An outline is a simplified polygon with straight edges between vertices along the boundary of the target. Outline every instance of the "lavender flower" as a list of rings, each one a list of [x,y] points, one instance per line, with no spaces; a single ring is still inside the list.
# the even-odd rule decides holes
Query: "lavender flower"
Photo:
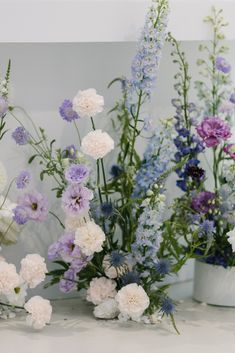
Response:
[[[72,144],[72,145],[66,147],[62,152],[62,157],[64,158],[68,158],[72,160],[75,160],[77,157],[77,151],[76,147]]]
[[[205,143],[207,147],[215,147],[222,141],[227,140],[230,136],[231,138],[231,131],[229,125],[226,123],[221,119],[217,117],[205,117],[201,124],[197,126],[197,131],[199,135],[203,140]]]
[[[0,97],[0,118],[4,115],[5,115],[8,109],[8,102],[6,98],[4,97]]]
[[[14,208],[13,211],[13,219],[17,224],[22,225],[26,224],[27,223],[29,219],[27,210],[22,206],[16,206],[15,210]]]
[[[50,246],[48,252],[48,256],[50,260],[54,260],[59,257],[60,257],[66,262],[71,262],[74,258],[78,258],[81,257],[81,251],[79,247],[74,244],[75,237],[74,233],[67,233],[62,236],[61,236],[59,240]]]
[[[43,195],[36,191],[33,192],[24,194],[24,195],[20,197],[18,201],[18,205],[24,208],[27,213],[28,219],[36,221],[44,221],[46,218],[48,214],[48,202],[46,198]]]
[[[230,97],[230,102],[234,104],[235,104],[235,93],[232,93]]]
[[[90,207],[89,202],[93,197],[93,194],[91,190],[78,184],[70,184],[64,192],[62,196],[62,206],[66,213],[73,215],[80,215],[88,211]]]
[[[89,174],[89,170],[86,165],[81,164],[75,165],[77,164],[73,164],[66,170],[65,175],[65,179],[70,183],[78,183],[78,184],[82,183],[88,178]]]
[[[68,122],[71,122],[79,118],[78,114],[73,109],[73,104],[70,100],[66,99],[65,99],[59,109],[59,112],[62,118]]]
[[[22,189],[26,188],[29,184],[31,179],[31,174],[27,171],[23,171],[17,176],[16,180],[16,184],[18,189]]]
[[[60,280],[59,287],[60,291],[64,293],[68,293],[76,289],[76,271],[73,269],[71,268],[64,273],[64,278]]]
[[[230,72],[231,70],[231,66],[225,58],[221,57],[217,57],[216,60],[216,66],[217,70],[222,72],[226,74]]]
[[[16,144],[21,145],[25,145],[29,142],[30,138],[29,132],[25,130],[25,128],[20,126],[19,128],[18,126],[12,134],[13,139],[15,140]]]
[[[204,220],[203,222],[199,224],[199,235],[206,235],[208,237],[212,236],[212,235],[216,230],[214,222],[209,220]]]
[[[215,208],[215,197],[216,197],[214,193],[206,191],[202,191],[194,197],[192,198],[192,202],[191,206],[193,209],[195,211],[199,213],[206,214],[208,213]]]

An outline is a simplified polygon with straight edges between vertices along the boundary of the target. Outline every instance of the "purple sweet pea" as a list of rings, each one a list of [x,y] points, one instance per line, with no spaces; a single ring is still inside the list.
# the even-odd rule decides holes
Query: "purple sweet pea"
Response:
[[[199,135],[203,140],[205,143],[207,147],[216,147],[222,140],[226,140],[231,137],[231,131],[229,125],[226,123],[221,119],[217,117],[206,117],[196,128]]]
[[[77,164],[72,164],[65,172],[65,178],[68,182],[73,184],[75,183],[79,184],[82,183],[88,178],[89,174],[89,170],[86,165],[81,164],[75,165]]]
[[[78,114],[73,110],[73,105],[71,101],[67,99],[65,99],[59,109],[59,112],[62,118],[68,122],[71,122],[79,118]]]
[[[27,213],[28,217],[30,220],[39,221],[44,221],[46,218],[48,214],[48,202],[46,198],[38,192],[34,190],[34,192],[24,194],[24,195],[20,197],[18,201],[18,205],[24,207],[24,208]]]
[[[16,185],[18,189],[22,189],[26,188],[29,184],[31,179],[31,174],[27,171],[23,171],[17,176],[16,181]]]
[[[88,211],[90,206],[89,201],[93,198],[93,194],[91,190],[78,184],[70,184],[64,192],[62,196],[62,206],[64,210],[67,214],[76,215],[80,215]]]
[[[231,70],[231,66],[225,58],[221,57],[217,57],[216,60],[216,66],[217,70],[222,72],[226,74],[230,72]]]
[[[6,115],[6,113],[8,109],[8,102],[6,98],[4,97],[0,97],[0,119],[5,113]]]
[[[30,138],[30,136],[28,132],[24,127],[20,126],[19,128],[18,126],[12,134],[12,138],[15,140],[16,144],[21,145],[25,145],[29,142]]]
[[[206,214],[211,210],[213,210],[215,207],[215,194],[211,192],[206,191],[202,191],[194,197],[192,198],[192,202],[191,206],[193,209],[195,211],[199,213]]]

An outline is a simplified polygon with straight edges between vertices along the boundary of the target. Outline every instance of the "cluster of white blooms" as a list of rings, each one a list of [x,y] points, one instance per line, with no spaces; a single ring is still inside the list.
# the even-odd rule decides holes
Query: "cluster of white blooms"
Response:
[[[114,149],[114,141],[110,136],[108,133],[102,131],[102,130],[98,129],[90,132],[82,139],[81,148],[83,152],[96,160],[100,159],[106,156],[110,151]]]
[[[102,96],[98,95],[95,89],[91,88],[89,89],[81,91],[81,89],[74,98],[73,101],[73,109],[81,118],[86,117],[90,118],[103,111],[104,103],[104,99]]]
[[[111,319],[115,318],[119,315],[120,319],[131,319],[135,321],[140,321],[145,311],[148,307],[150,303],[149,298],[143,287],[135,283],[129,284],[123,287],[117,292],[116,287],[116,282],[110,279],[103,277],[95,278],[91,281],[90,286],[87,292],[87,300],[91,302],[96,305],[94,309],[94,316],[98,318],[107,319]]]
[[[28,254],[21,262],[21,266],[19,274],[17,273],[15,265],[7,263],[1,256],[0,263],[0,318],[10,318],[14,316],[14,309],[25,309],[30,314],[27,318],[26,322],[36,329],[42,329],[50,320],[52,309],[49,301],[37,296],[31,298],[26,304],[25,302],[28,288],[34,288],[44,280],[47,270],[44,258],[37,254]],[[13,307],[11,312],[9,306]]]
[[[85,226],[80,227],[76,230],[74,243],[79,246],[81,250],[86,256],[90,256],[94,254],[95,252],[99,252],[102,251],[102,247],[105,240],[105,235],[103,231],[97,224],[92,221],[88,221],[88,222],[83,225]]]
[[[228,232],[227,234],[229,243],[231,244],[233,252],[235,252],[235,227],[234,229]]]

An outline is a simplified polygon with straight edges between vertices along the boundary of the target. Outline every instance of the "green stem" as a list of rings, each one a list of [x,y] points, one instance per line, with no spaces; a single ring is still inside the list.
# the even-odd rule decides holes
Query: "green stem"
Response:
[[[75,129],[77,133],[80,146],[81,146],[81,138],[78,127],[75,120],[73,122]]]
[[[0,211],[4,205],[9,194],[11,188],[13,184],[16,179],[15,177],[10,183],[7,190],[6,194],[2,203],[0,206]]]
[[[93,118],[93,117],[90,118],[91,120],[93,130],[96,130],[95,125]]]
[[[104,165],[103,161],[103,157],[100,161],[101,161],[101,165],[102,169],[103,179],[105,191],[106,202],[108,202],[108,194],[107,183],[105,173]]]
[[[51,211],[49,211],[49,215],[50,213],[54,218],[58,219],[57,220],[60,224],[63,229],[65,229],[65,227],[63,223],[62,223],[60,219],[56,214]]]
[[[14,222],[14,219],[9,225],[6,230],[1,236],[0,241],[0,245],[3,243],[4,239],[5,238],[7,234]]]
[[[140,90],[138,101],[136,116],[135,116],[133,136],[131,143],[130,161],[130,163],[131,167],[133,164],[133,160],[134,150],[136,138],[136,133],[138,121],[139,114],[140,112],[141,104],[142,100],[143,92],[144,91]]]
[[[25,310],[24,307],[14,305],[8,304],[1,302],[0,301],[0,305],[12,308],[15,309],[13,308],[18,309]]]

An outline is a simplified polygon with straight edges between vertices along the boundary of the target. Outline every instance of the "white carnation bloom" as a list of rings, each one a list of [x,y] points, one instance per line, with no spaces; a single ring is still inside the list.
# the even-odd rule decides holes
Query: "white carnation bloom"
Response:
[[[81,148],[83,152],[96,160],[102,158],[107,155],[110,151],[114,149],[114,141],[107,132],[101,132],[103,131],[99,129],[97,130],[89,132],[82,140],[81,147]]]
[[[7,184],[7,172],[5,168],[5,167],[1,161],[0,162],[0,192],[1,194],[4,190]]]
[[[231,244],[233,252],[235,252],[235,227],[233,230],[228,232],[227,234],[229,243]]]
[[[101,303],[95,307],[93,312],[95,317],[97,318],[104,319],[113,319],[117,317],[119,313],[118,305],[115,299],[109,298],[108,298]]]
[[[89,289],[87,291],[87,300],[91,302],[96,305],[100,304],[105,300],[109,298],[113,298],[115,297],[117,293],[116,288],[116,282],[112,280],[105,277],[102,277],[98,278],[94,278],[90,283]]]
[[[103,96],[98,95],[96,91],[96,90],[91,88],[91,89],[84,90],[82,91],[80,90],[74,98],[73,101],[73,110],[76,111],[81,118],[86,117],[93,117],[97,114],[102,112],[103,110],[104,104],[104,100]]]
[[[90,221],[90,218],[88,214],[81,217],[76,216],[72,216],[68,215],[65,220],[65,225],[66,231],[71,232],[76,232],[76,231],[79,227],[83,226],[88,222]]]
[[[23,306],[25,303],[25,299],[27,295],[27,286],[25,283],[21,283],[19,286],[14,289],[14,291],[13,291],[6,296],[7,300],[11,305],[16,306]]]
[[[143,288],[135,283],[132,283],[120,289],[115,298],[118,303],[118,307],[122,315],[126,316],[126,315],[130,317],[131,319],[135,321],[139,321],[144,312],[148,307],[150,303],[149,298],[147,294]]]
[[[6,295],[6,296],[10,294],[14,291],[15,288],[19,287],[20,283],[20,277],[17,273],[16,271],[16,267],[12,264],[8,264],[8,263],[4,261],[0,261],[0,294]]]
[[[96,252],[98,252],[102,251],[102,247],[105,240],[105,235],[101,228],[96,224],[92,221],[88,221],[84,226],[78,228],[75,234],[75,239],[74,243],[80,247],[82,252],[87,256],[91,256],[92,255]]]
[[[24,281],[28,284],[30,288],[34,288],[44,280],[46,276],[45,275],[47,272],[47,268],[45,263],[45,259],[40,256],[41,255],[35,254],[28,254],[25,258],[21,260],[21,264],[20,275]]]
[[[22,227],[17,224],[14,221],[12,224],[13,210],[17,205],[9,200],[10,199],[6,199],[4,202],[4,197],[0,195],[0,207],[3,203],[3,205],[0,209],[0,239],[1,243],[5,244],[9,244],[14,243],[17,241],[17,237],[20,232],[22,228]]]
[[[26,320],[27,324],[31,326],[35,329],[39,329],[39,330],[46,326],[50,321],[52,312],[52,308],[49,300],[43,299],[42,297],[38,296],[33,296],[24,306],[25,309],[30,315],[27,316]]]

